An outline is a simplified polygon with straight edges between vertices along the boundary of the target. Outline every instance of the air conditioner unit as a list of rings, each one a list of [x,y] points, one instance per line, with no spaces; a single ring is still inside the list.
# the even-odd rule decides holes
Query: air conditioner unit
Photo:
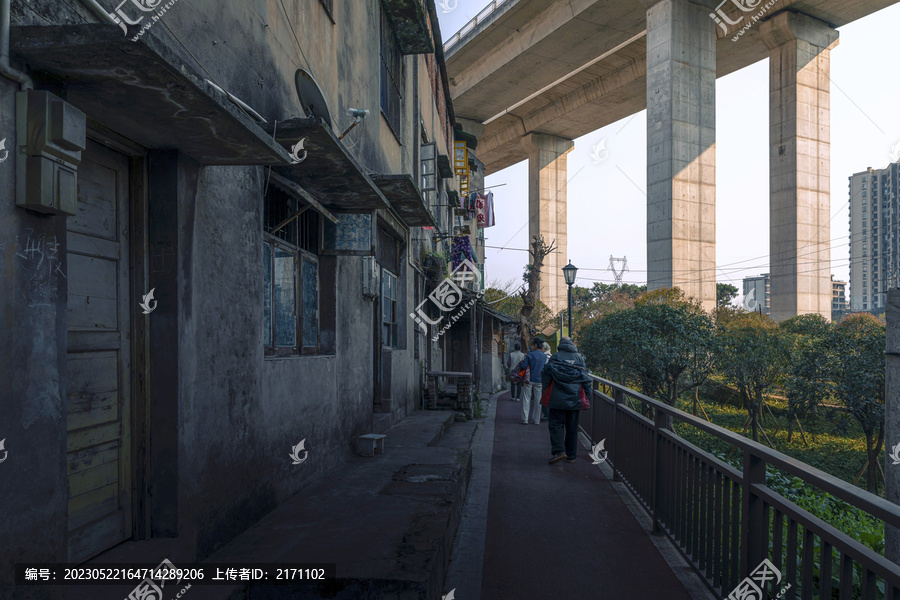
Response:
[[[376,299],[379,295],[380,282],[379,279],[379,270],[375,258],[371,256],[363,257],[362,282],[362,288],[363,296],[371,300]]]

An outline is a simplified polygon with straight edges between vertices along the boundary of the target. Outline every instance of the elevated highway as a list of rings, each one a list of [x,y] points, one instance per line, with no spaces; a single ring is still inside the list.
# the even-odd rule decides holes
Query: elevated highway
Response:
[[[478,136],[477,154],[489,174],[529,158],[531,232],[556,240],[561,251],[547,270],[560,273],[565,260],[566,154],[575,138],[648,108],[648,283],[651,288],[678,285],[709,308],[715,302],[715,79],[770,57],[770,106],[772,246],[772,310],[777,319],[813,311],[830,317],[829,227],[830,53],[839,43],[836,28],[879,11],[899,0],[727,0],[720,2],[677,0],[495,0],[444,45],[455,112],[470,132]],[[554,309],[562,308],[565,288],[561,275],[549,277],[545,301]],[[798,271],[798,253],[825,265],[821,272]],[[810,245],[820,249],[818,256],[808,256]]]

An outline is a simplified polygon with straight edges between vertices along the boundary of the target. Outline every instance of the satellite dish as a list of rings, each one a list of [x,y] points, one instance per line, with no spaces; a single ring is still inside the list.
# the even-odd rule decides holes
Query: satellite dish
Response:
[[[331,128],[333,128],[332,123],[331,114],[324,96],[321,90],[313,77],[309,73],[302,69],[298,69],[295,74],[295,84],[299,100],[303,109],[308,117],[313,116],[318,118],[325,122]]]

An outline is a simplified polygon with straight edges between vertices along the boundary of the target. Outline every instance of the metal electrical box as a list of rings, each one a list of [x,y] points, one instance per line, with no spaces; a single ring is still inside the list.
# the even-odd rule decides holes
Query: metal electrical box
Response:
[[[16,205],[42,213],[74,215],[76,210],[77,190],[77,168],[81,161],[81,152],[86,148],[86,117],[81,111],[49,92],[37,90],[29,90],[17,93],[17,144]]]
[[[380,284],[379,269],[374,256],[363,257],[363,267],[362,271],[363,279],[362,289],[364,297],[371,300],[377,299],[380,294]]]

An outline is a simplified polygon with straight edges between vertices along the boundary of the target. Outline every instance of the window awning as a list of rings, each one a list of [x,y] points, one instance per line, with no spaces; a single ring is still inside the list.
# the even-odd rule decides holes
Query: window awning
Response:
[[[428,18],[423,0],[382,0],[384,8],[393,28],[402,54],[429,54],[435,51],[432,35],[428,25]]]
[[[298,142],[303,141],[302,151],[298,149],[297,156],[303,160],[299,163],[275,167],[274,171],[295,182],[311,194],[325,207],[342,212],[369,212],[374,209],[387,209],[390,205],[382,192],[366,174],[364,169],[344,147],[330,128],[315,118],[297,118],[263,125],[270,134],[274,134],[276,140],[286,148],[293,148]]]
[[[285,164],[290,163],[290,155],[258,125],[222,93],[208,83],[196,61],[161,27],[133,42],[118,27],[108,24],[80,24],[76,25],[24,26],[12,28],[11,43],[13,51],[24,59],[40,80],[40,71],[62,79],[66,89],[66,100],[97,122],[147,148],[176,148],[202,164],[215,165],[242,165]]]
[[[438,172],[442,178],[452,178],[455,174],[452,167],[449,155],[439,154],[437,158]]]
[[[309,208],[314,209],[335,224],[339,224],[339,220],[329,211],[322,206],[317,200],[301,187],[292,181],[272,171],[271,176],[271,181],[281,189],[293,197],[306,204],[302,210]]]
[[[422,196],[409,174],[372,174],[372,179],[390,201],[394,209],[408,226],[421,226],[432,227],[436,225],[432,215],[425,204]]]

